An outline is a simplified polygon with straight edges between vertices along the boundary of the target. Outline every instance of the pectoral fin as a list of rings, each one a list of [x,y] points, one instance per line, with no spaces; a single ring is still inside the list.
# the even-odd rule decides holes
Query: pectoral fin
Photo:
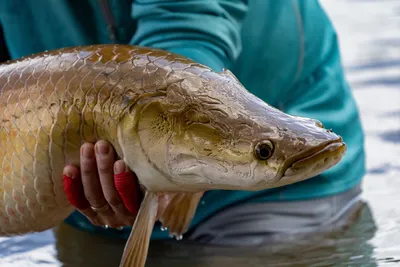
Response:
[[[198,193],[178,193],[174,194],[167,207],[160,219],[160,221],[164,228],[168,228],[169,232],[174,235],[179,239],[188,229],[193,218],[199,202],[204,192],[200,192]]]
[[[146,192],[134,224],[130,235],[125,246],[125,247],[120,265],[120,267],[144,267],[146,261],[150,239],[151,234],[153,229],[157,214],[158,204],[158,195],[154,193],[150,192]]]

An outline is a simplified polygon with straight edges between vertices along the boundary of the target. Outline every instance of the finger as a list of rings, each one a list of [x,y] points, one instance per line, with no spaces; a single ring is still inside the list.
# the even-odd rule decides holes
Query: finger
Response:
[[[103,207],[107,204],[106,200],[103,194],[101,184],[98,175],[96,162],[93,144],[86,143],[81,146],[81,175],[84,192],[86,198],[92,207],[99,209]],[[112,210],[108,208],[109,209],[105,209],[97,211],[98,215],[112,215]]]
[[[131,172],[124,162],[123,160],[118,160],[114,165],[114,182],[116,189],[124,204],[124,205],[129,212],[136,217],[139,208],[140,202],[140,193],[139,186],[137,182],[137,179],[133,172]]]
[[[107,142],[103,141],[100,141],[95,144],[96,162],[98,169],[99,177],[104,196],[109,205],[112,207],[113,211],[119,215],[121,218],[127,211],[115,187],[114,182],[114,176],[113,167],[115,159],[114,155],[114,151],[111,145]]]
[[[79,211],[87,217],[93,224],[97,225],[99,224],[98,220],[97,215],[94,211],[90,209],[90,205],[86,198],[85,199],[84,190],[80,176],[79,169],[75,166],[69,165],[64,167],[63,174],[63,180],[64,190],[71,205],[75,207]]]
[[[86,209],[90,207],[90,205],[86,198],[85,198],[83,186],[80,177],[78,168],[72,165],[67,165],[69,166],[64,167],[63,173],[64,183],[64,189],[67,195],[67,197],[71,205],[78,209]]]

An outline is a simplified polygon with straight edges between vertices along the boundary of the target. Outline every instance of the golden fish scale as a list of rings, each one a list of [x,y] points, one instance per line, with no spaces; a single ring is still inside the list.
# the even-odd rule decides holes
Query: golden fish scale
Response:
[[[135,100],[150,95],[167,86],[169,77],[188,70],[192,73],[199,74],[207,69],[187,59],[163,51],[139,47],[120,45],[98,45],[94,46],[69,48],[35,55],[0,65],[0,110],[1,118],[0,143],[0,235],[22,234],[33,231],[41,231],[52,227],[69,215],[73,209],[68,202],[63,188],[62,171],[65,164],[69,163],[79,165],[79,146],[85,141],[94,142],[101,139],[109,140],[121,155],[116,133],[118,120],[130,107]]]

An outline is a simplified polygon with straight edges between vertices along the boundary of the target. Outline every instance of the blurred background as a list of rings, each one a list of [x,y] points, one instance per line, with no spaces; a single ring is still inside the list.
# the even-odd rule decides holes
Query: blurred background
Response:
[[[234,253],[230,250],[218,249],[207,250],[188,246],[183,251],[171,244],[155,244],[150,252],[149,266],[157,266],[240,266],[400,266],[400,0],[319,0],[330,16],[338,32],[346,74],[358,103],[366,135],[367,166],[368,172],[364,182],[364,204],[352,223],[343,232],[317,240],[312,244],[300,244],[296,250],[276,247],[251,252],[243,250]],[[93,266],[116,266],[124,243],[120,241],[80,233],[63,224],[59,229],[19,237],[7,238],[0,238],[0,267],[53,266]],[[85,255],[85,257],[72,257],[68,255]]]

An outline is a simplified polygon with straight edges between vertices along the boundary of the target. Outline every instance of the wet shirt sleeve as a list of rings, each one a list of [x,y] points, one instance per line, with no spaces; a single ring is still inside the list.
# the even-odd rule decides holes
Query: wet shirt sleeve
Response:
[[[132,17],[138,22],[137,30],[131,41],[132,44],[163,49],[183,55],[212,68],[217,71],[221,71],[222,68],[229,68],[239,55],[241,50],[241,43],[240,32],[243,21],[247,11],[247,0],[216,0],[212,1],[202,0],[135,0],[132,5]]]
[[[320,179],[315,180],[314,184],[319,183],[324,183],[331,180],[331,186],[334,182],[337,189],[347,189],[360,182],[365,173],[364,133],[358,108],[352,91],[345,77],[344,69],[341,60],[339,43],[336,32],[326,15],[322,12],[315,12],[317,2],[311,2],[307,12],[313,10],[315,15],[304,19],[305,43],[303,55],[303,65],[299,76],[291,88],[285,93],[291,97],[286,97],[284,107],[286,112],[296,115],[318,119],[324,124],[326,128],[331,129],[342,137],[347,146],[346,155],[338,165],[322,174]],[[320,23],[314,23],[316,18]]]

